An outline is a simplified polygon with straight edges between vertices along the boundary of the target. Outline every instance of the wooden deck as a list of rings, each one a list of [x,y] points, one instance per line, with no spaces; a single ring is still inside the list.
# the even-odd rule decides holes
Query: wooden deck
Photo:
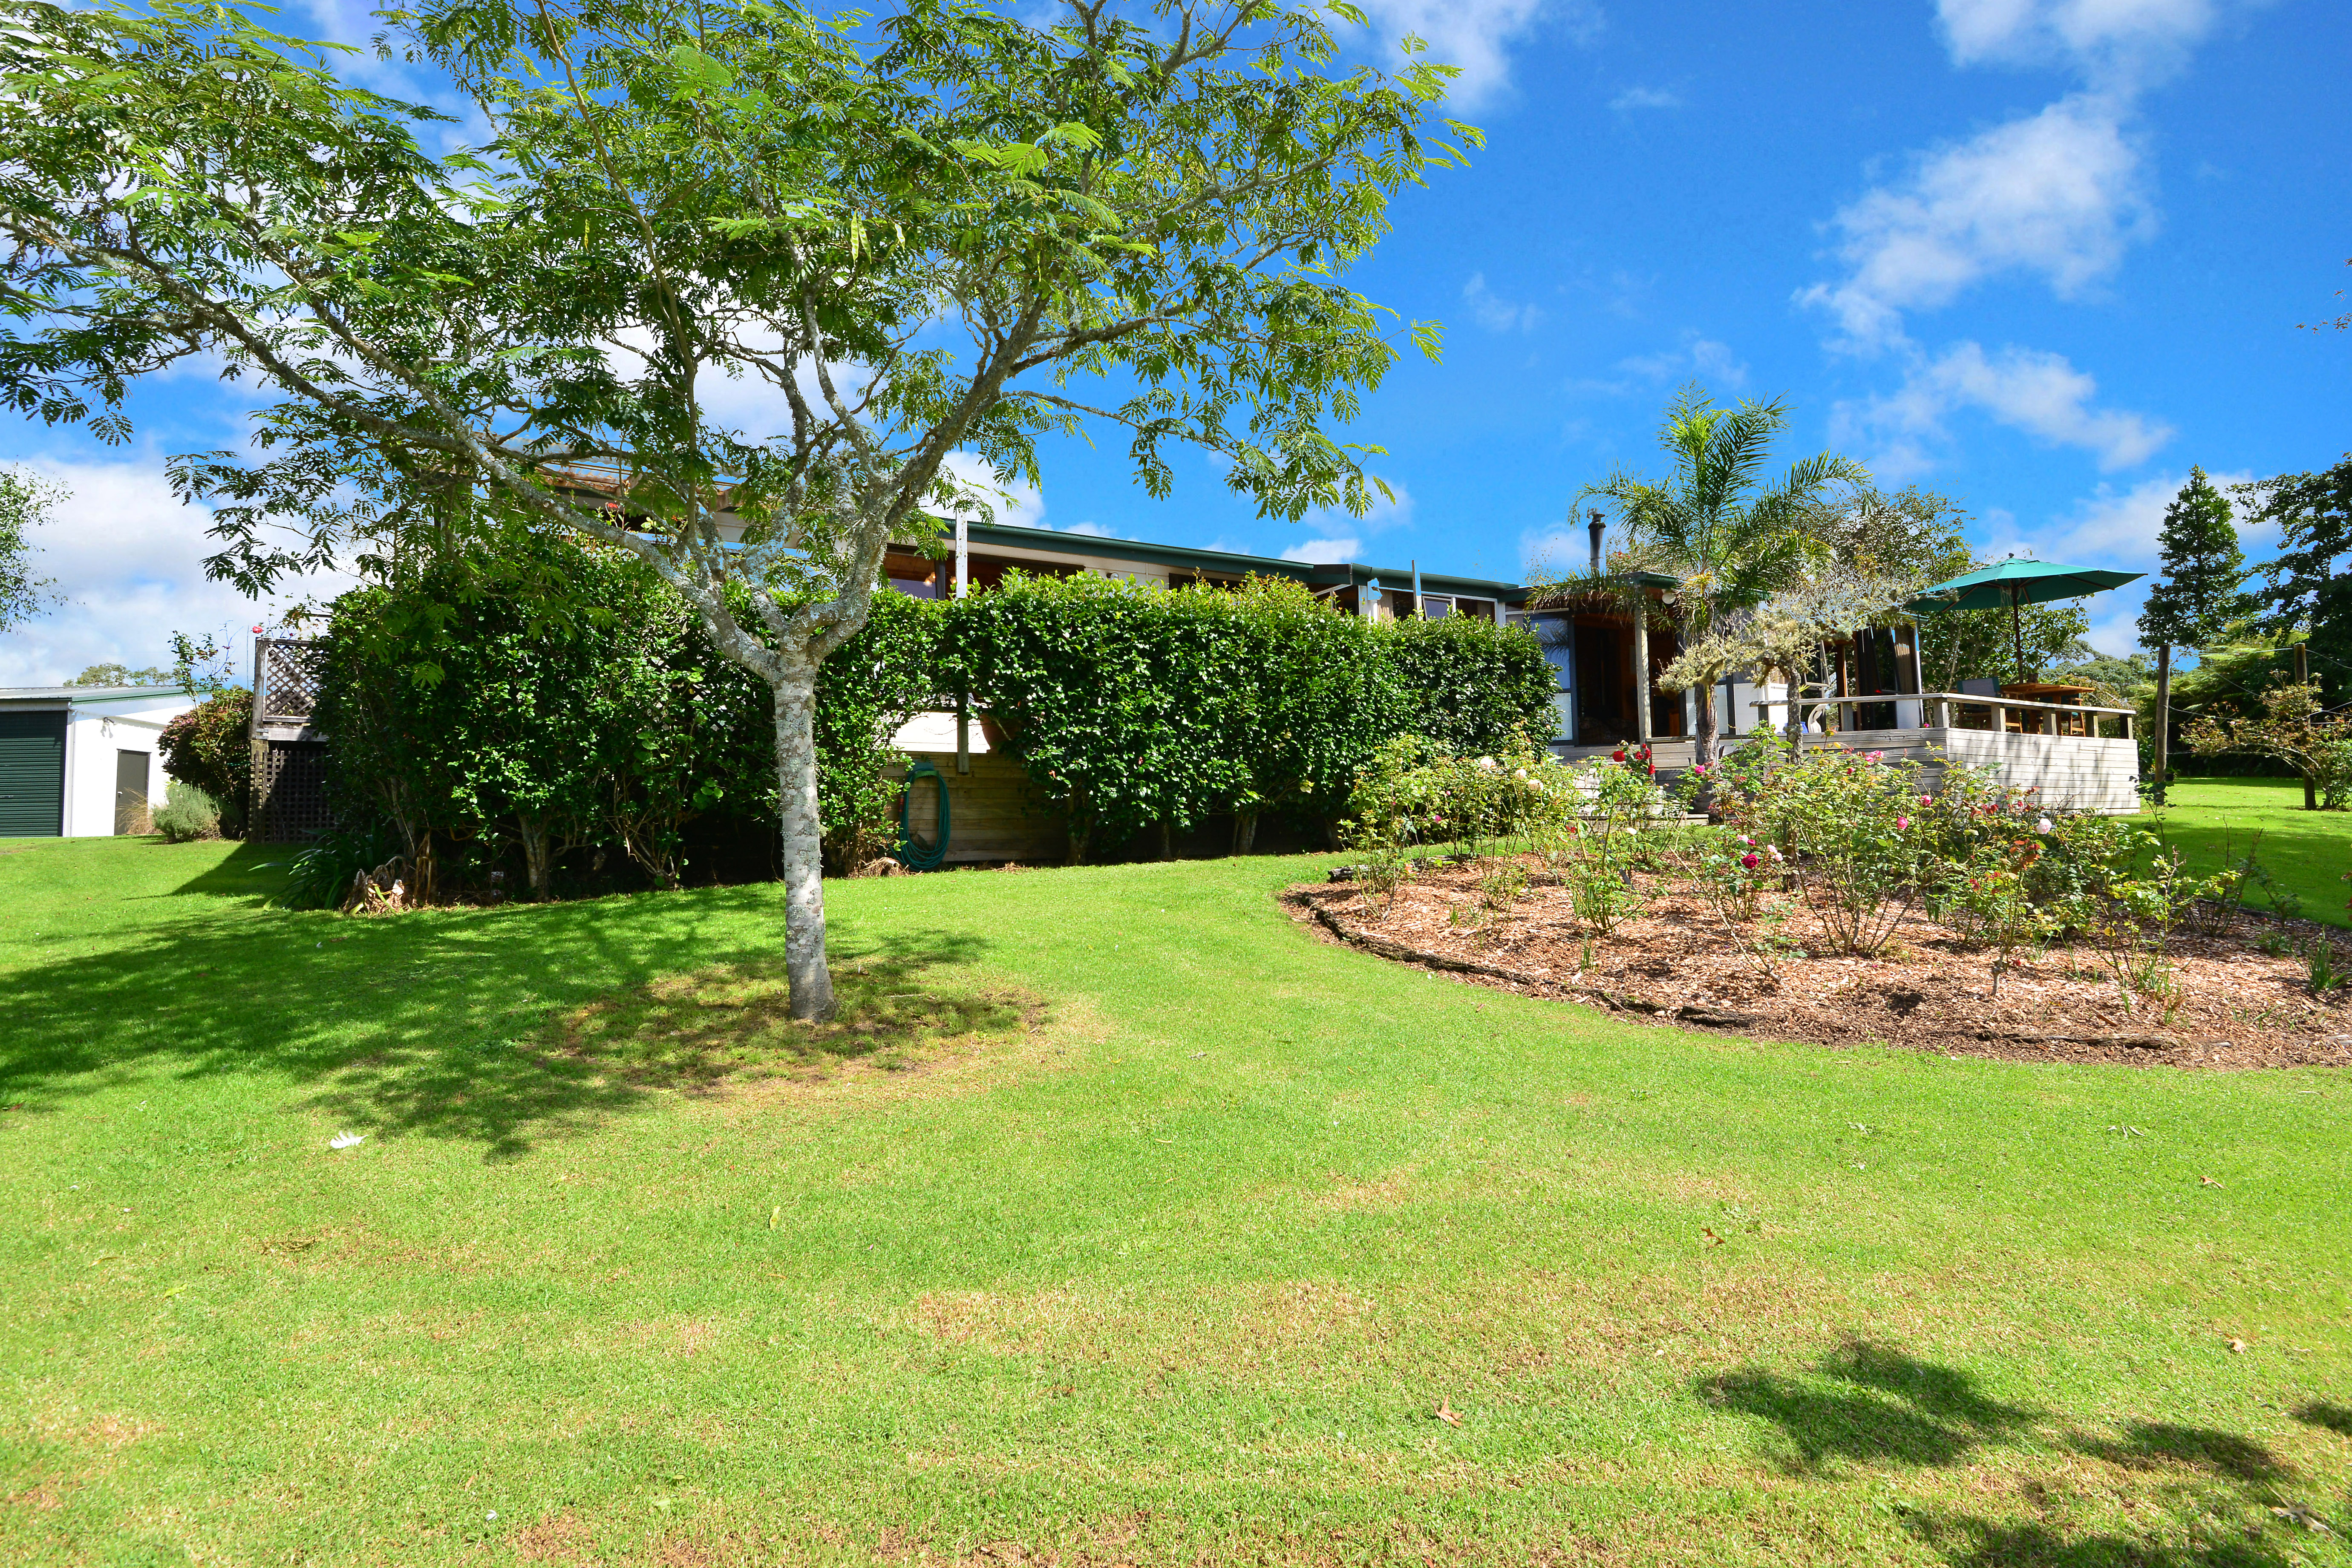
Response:
[[[1848,731],[1831,735],[1808,734],[1806,745],[1838,744],[1855,751],[1883,751],[1889,758],[1916,761],[1921,764],[1923,783],[1931,794],[1948,760],[1998,766],[2002,784],[2037,789],[2042,803],[2057,809],[2116,815],[2137,811],[2138,753],[2134,740],[1940,727],[1914,729]],[[1658,774],[1672,777],[1686,770],[1695,760],[1695,742],[1677,739],[1653,742],[1653,763]],[[1570,763],[1612,754],[1614,746],[1553,746],[1553,754]],[[1748,737],[1723,741],[1727,752]]]

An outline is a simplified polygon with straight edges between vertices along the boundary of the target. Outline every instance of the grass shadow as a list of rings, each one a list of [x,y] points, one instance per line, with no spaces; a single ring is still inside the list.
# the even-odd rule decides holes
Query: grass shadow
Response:
[[[1926,1519],[1914,1521],[1914,1530],[1957,1568],[2281,1568],[2307,1560],[2268,1535],[2159,1542],[2105,1531],[2071,1531],[2043,1521],[2001,1523],[1971,1517],[1950,1520]]]
[[[2134,1422],[2126,1426],[2126,1438],[2120,1443],[2079,1436],[2074,1444],[2082,1453],[2134,1469],[2167,1466],[2187,1466],[2251,1484],[2280,1482],[2293,1474],[2286,1463],[2262,1445],[2233,1434],[2168,1423]]]
[[[2053,1519],[2007,1520],[1962,1515],[1913,1514],[1908,1527],[1960,1568],[2032,1564],[2049,1568],[2268,1568],[2306,1561],[2290,1542],[2335,1529],[2282,1489],[2297,1478],[2294,1468],[2266,1447],[2233,1433],[2167,1422],[2132,1422],[2118,1439],[2050,1430],[2048,1413],[1990,1398],[1968,1374],[1869,1342],[1849,1341],[1807,1373],[1791,1376],[1749,1368],[1703,1380],[1694,1390],[1707,1405],[1770,1420],[1789,1445],[1780,1462],[1790,1474],[1811,1477],[1832,1473],[1838,1462],[1925,1467],[1956,1466],[1980,1450],[2043,1437],[2086,1456],[2137,1471],[2188,1471],[2200,1478],[2193,1495],[2166,1508],[2171,1518],[2137,1534],[2070,1527]],[[2352,1425],[2352,1411],[2311,1404],[2296,1414],[2320,1426]]]
[[[260,1070],[283,1074],[364,1131],[468,1140],[497,1159],[630,1110],[662,1091],[698,1089],[774,1059],[794,1069],[891,1050],[950,1031],[998,1026],[1013,999],[935,992],[934,976],[981,958],[985,939],[936,932],[877,937],[836,918],[829,948],[847,1009],[838,1028],[793,1042],[781,1026],[782,904],[772,889],[750,888],[359,921],[311,913],[149,927],[117,948],[0,971],[0,1102],[33,1113],[158,1068],[191,1078]],[[688,963],[726,995],[707,1008],[676,973]],[[552,1022],[594,1008],[603,1026],[566,1041]]]
[[[1850,1341],[1822,1362],[1811,1377],[1794,1377],[1753,1368],[1718,1374],[1698,1384],[1696,1392],[1710,1406],[1761,1417],[1778,1426],[1793,1453],[1783,1461],[1790,1473],[1814,1474],[1841,1460],[1935,1468],[1958,1463],[1986,1444],[2001,1441],[2039,1419],[2040,1412],[1988,1398],[1969,1375],[1869,1342]]]
[[[2293,1414],[2297,1420],[2332,1431],[2341,1436],[2352,1437],[2352,1408],[2329,1401],[2314,1400],[2298,1406]]]

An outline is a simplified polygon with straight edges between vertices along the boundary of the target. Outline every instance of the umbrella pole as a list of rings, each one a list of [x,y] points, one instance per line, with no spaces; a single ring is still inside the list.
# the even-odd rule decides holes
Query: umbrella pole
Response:
[[[2020,683],[2027,681],[2030,678],[2026,672],[2022,651],[2021,628],[2020,618],[2020,591],[2014,586],[2011,586],[2010,593],[2011,603],[2013,644]]]

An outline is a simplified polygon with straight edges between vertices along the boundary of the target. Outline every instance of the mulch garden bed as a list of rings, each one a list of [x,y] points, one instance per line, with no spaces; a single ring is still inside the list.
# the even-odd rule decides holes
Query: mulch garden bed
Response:
[[[1877,959],[1829,955],[1811,911],[1791,898],[1780,933],[1800,951],[1775,955],[1771,972],[1727,934],[1723,922],[1700,899],[1645,877],[1646,910],[1606,937],[1591,935],[1570,913],[1567,892],[1528,861],[1536,884],[1507,911],[1482,909],[1474,868],[1426,868],[1381,911],[1351,880],[1292,888],[1286,896],[1296,914],[1332,940],[1493,988],[1584,1003],[1651,1022],[1832,1046],[1870,1044],[2004,1059],[2233,1068],[2352,1064],[2352,1001],[2312,998],[2305,959],[2263,952],[2263,940],[2334,940],[2346,966],[2352,967],[2352,942],[2315,923],[2235,914],[2221,936],[2175,934],[2170,948],[2184,999],[2168,1017],[2151,1003],[2129,1009],[2091,946],[2055,946],[2003,973],[1994,996],[1992,954],[1914,910]]]

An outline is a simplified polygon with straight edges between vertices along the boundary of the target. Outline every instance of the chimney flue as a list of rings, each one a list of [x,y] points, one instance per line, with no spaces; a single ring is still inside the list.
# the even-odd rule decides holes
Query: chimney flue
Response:
[[[1603,572],[1603,541],[1605,527],[1602,511],[1595,510],[1589,513],[1591,540],[1591,568],[1594,576],[1599,577]]]

